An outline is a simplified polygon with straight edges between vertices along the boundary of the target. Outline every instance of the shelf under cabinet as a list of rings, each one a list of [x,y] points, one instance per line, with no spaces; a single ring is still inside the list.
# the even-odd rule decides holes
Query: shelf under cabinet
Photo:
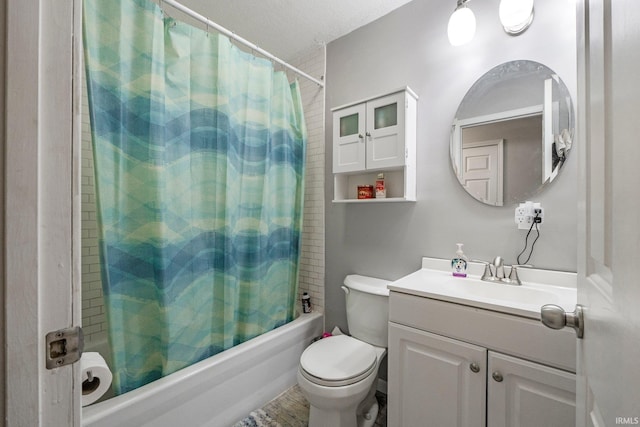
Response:
[[[334,174],[334,203],[383,203],[416,202],[415,179],[412,175],[412,170],[408,167],[404,167],[399,169],[366,171],[351,173]],[[374,185],[375,192],[375,182],[379,173],[384,173],[386,193],[386,198],[357,199],[357,187],[360,185]]]
[[[334,199],[332,203],[387,203],[408,202],[416,202],[413,200],[402,198],[381,198],[377,199],[373,198],[371,199],[340,199],[338,200]]]

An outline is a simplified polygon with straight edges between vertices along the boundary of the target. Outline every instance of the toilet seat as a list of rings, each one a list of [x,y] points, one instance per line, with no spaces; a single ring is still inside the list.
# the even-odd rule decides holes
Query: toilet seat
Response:
[[[315,384],[332,387],[344,386],[356,383],[367,377],[376,370],[377,362],[377,356],[374,346],[345,335],[340,335],[322,339],[309,346],[303,353],[300,359],[300,371],[303,376]]]

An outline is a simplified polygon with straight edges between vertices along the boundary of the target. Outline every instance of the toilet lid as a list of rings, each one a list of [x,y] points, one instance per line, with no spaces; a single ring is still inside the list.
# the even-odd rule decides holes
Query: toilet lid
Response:
[[[347,385],[359,381],[370,374],[376,365],[376,354],[374,346],[345,335],[339,335],[322,339],[314,343],[303,352],[300,361],[300,366],[307,377],[312,376],[311,380],[324,385]]]

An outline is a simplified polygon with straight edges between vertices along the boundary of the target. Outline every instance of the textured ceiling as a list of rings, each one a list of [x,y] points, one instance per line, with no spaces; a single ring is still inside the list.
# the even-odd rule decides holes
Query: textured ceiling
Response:
[[[322,45],[342,36],[374,20],[409,2],[411,0],[177,0],[186,6],[284,60],[290,60],[299,54],[315,46]]]

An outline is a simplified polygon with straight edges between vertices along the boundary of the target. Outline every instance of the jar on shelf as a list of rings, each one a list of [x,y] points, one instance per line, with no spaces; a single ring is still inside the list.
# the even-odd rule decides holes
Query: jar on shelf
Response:
[[[359,199],[370,199],[374,197],[374,189],[373,185],[358,185],[357,190],[358,190],[357,197]]]

